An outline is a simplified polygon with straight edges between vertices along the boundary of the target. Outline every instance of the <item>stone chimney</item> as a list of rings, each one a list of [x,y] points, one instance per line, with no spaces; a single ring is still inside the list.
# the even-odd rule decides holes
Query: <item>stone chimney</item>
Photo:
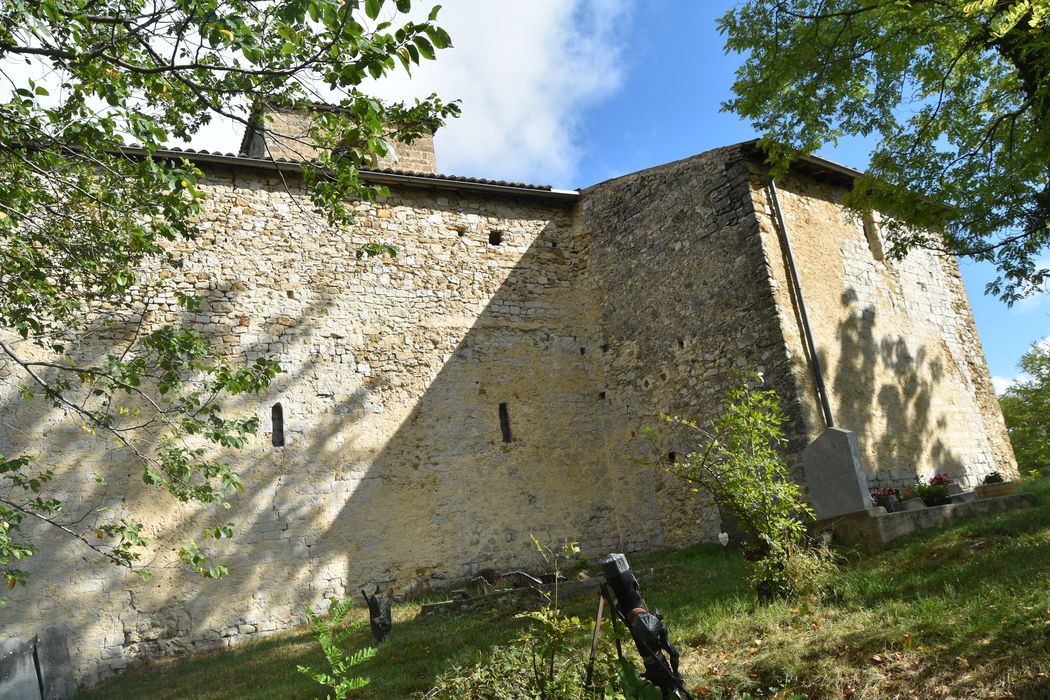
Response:
[[[318,151],[316,146],[309,137],[309,127],[317,111],[333,108],[318,104],[315,110],[308,112],[282,108],[270,108],[254,113],[241,144],[240,154],[255,158],[297,161],[308,161],[316,158]],[[433,174],[437,173],[433,137],[432,133],[416,139],[411,145],[391,139],[391,154],[377,160],[371,168],[378,169],[392,169],[400,172]]]

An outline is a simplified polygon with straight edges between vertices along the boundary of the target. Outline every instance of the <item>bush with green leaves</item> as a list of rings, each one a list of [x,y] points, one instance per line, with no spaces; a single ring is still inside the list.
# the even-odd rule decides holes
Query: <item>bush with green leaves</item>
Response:
[[[753,372],[733,372],[724,399],[724,411],[719,417],[706,423],[675,416],[662,416],[663,420],[680,438],[699,444],[699,448],[675,459],[666,469],[686,480],[694,492],[709,495],[723,512],[734,517],[744,535],[743,554],[753,564],[752,582],[761,599],[797,595],[809,588],[806,578],[815,570],[834,566],[829,557],[809,546],[805,522],[813,518],[812,512],[803,499],[798,484],[792,480],[781,450],[785,440],[782,427],[786,419],[775,391],[762,388],[762,376]],[[642,433],[657,446],[663,440],[657,430],[645,429]],[[807,571],[807,575],[798,575],[798,569]]]
[[[326,615],[316,613],[311,608],[307,608],[307,615],[316,632],[317,638],[323,652],[328,669],[327,671],[319,671],[304,665],[297,665],[298,670],[323,686],[331,690],[331,694],[326,694],[326,700],[343,700],[350,693],[367,685],[370,680],[366,677],[353,675],[352,668],[375,656],[377,650],[373,647],[366,647],[351,653],[343,649],[346,641],[351,635],[365,626],[364,622],[350,623],[347,619],[354,605],[352,597],[341,601],[333,597]]]

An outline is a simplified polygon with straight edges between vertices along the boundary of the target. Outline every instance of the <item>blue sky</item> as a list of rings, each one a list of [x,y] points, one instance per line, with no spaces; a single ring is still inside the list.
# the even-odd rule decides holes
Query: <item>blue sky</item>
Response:
[[[724,53],[722,39],[716,28],[716,19],[737,3],[726,0],[667,0],[633,9],[628,37],[632,47],[622,53],[622,80],[616,92],[590,108],[583,122],[587,126],[581,138],[586,153],[580,164],[580,181],[587,184],[644,167],[684,157],[702,151],[756,136],[751,126],[732,114],[720,112],[720,103],[732,95],[733,76],[741,57]],[[1018,373],[1016,362],[1030,344],[1050,335],[1050,305],[1046,295],[1009,307],[984,293],[984,286],[995,276],[992,265],[962,261],[962,271],[990,368],[1000,388]],[[868,161],[868,144],[857,138],[820,151],[822,156],[862,170]]]
[[[736,4],[735,0],[530,0],[526,3],[490,0],[445,0],[439,20],[453,36],[455,47],[414,72],[413,78],[397,74],[369,87],[380,97],[401,99],[433,93],[462,100],[463,116],[437,133],[438,168],[446,173],[552,184],[557,187],[575,188],[756,136],[750,125],[719,109],[729,96],[739,56],[726,56],[715,20]],[[992,375],[1001,390],[1018,372],[1015,363],[1032,342],[1050,336],[1050,295],[1045,294],[1009,308],[982,292],[994,273],[989,265],[962,262],[963,273]],[[861,139],[824,149],[820,155],[861,170],[867,163],[867,146]],[[195,146],[225,150],[239,139],[239,129],[217,126],[193,141]],[[417,12],[428,11],[428,3],[420,3]]]

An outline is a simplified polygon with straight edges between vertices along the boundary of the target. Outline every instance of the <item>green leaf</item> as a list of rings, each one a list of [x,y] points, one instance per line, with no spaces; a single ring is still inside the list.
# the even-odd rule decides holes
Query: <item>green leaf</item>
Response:
[[[441,49],[448,48],[452,46],[451,38],[445,30],[437,26],[427,25],[425,31],[430,40],[437,49]]]
[[[425,38],[421,36],[416,36],[411,39],[418,49],[420,55],[427,59],[432,60],[435,58],[435,53],[434,46]]]

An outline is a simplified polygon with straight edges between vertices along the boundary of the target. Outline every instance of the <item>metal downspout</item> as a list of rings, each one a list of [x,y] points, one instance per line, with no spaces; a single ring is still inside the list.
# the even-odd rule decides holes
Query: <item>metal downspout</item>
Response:
[[[773,207],[777,222],[780,239],[788,264],[788,268],[798,305],[819,396],[827,428],[835,427],[823,377],[823,372],[815,346],[806,308],[804,303],[798,274],[795,266],[791,247],[781,210],[774,178],[770,175],[768,182]]]

